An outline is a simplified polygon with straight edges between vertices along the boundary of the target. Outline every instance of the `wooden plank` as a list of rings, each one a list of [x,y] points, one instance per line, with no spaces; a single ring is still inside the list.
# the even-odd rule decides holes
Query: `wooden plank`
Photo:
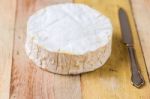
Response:
[[[12,57],[13,41],[14,28],[15,18],[16,2],[16,0],[11,1],[9,0],[0,0],[0,99],[9,99],[10,83],[12,61]]]
[[[144,56],[145,57],[145,61],[147,66],[148,72],[150,76],[150,63],[149,58],[150,60],[150,43],[149,45],[150,39],[149,40],[150,34],[150,30],[149,32],[150,26],[150,0],[131,0],[132,4],[131,2],[132,5],[134,16],[136,23],[139,35],[141,42],[142,47]],[[150,79],[150,77],[149,75],[149,79]]]
[[[82,75],[81,78],[82,91],[83,95],[83,99],[150,99],[150,93],[149,95],[150,89],[150,85],[149,83],[145,65],[139,41],[137,32],[135,26],[128,0],[77,0],[74,2],[80,3],[84,3],[102,12],[102,13],[110,18],[113,24],[114,31],[113,35],[112,54],[108,62],[101,68],[93,72],[87,73]],[[131,83],[130,76],[131,78],[130,70],[130,66],[128,54],[126,47],[123,44],[121,40],[121,33],[120,26],[118,18],[118,9],[119,7],[123,7],[128,13],[128,14],[131,24],[136,52],[139,64],[143,75],[146,82],[145,86],[140,89],[138,89],[131,85]]]
[[[80,79],[80,76],[62,76],[50,73],[47,72],[40,69],[31,62],[28,58],[25,53],[24,44],[25,44],[26,28],[26,23],[29,16],[38,9],[39,9],[48,5],[64,2],[71,2],[71,0],[60,0],[62,1],[56,0],[18,0],[17,5],[17,12],[15,30],[14,52],[13,57],[14,57],[13,64],[12,72],[11,89],[11,99],[81,99]]]

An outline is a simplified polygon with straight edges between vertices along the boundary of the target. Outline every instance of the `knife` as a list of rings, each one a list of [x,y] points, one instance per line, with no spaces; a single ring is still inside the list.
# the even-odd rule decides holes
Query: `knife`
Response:
[[[124,9],[120,8],[119,11],[119,17],[121,28],[123,43],[127,46],[129,54],[131,66],[131,74],[132,72],[131,76],[131,80],[134,86],[138,88],[139,88],[144,85],[144,81],[145,82],[143,77],[140,71],[136,58],[134,50],[132,35],[132,34],[128,18],[126,13]]]

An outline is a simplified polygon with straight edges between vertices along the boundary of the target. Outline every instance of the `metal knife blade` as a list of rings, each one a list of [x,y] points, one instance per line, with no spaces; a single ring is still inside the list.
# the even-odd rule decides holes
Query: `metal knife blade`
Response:
[[[131,78],[131,80],[134,86],[138,88],[142,86],[143,84],[144,86],[144,79],[140,72],[140,71],[136,58],[134,50],[133,43],[132,34],[129,22],[126,12],[125,13],[124,9],[120,8],[119,11],[119,16],[121,28],[123,42],[125,43],[128,49],[130,59],[131,65],[131,75],[132,73]]]
[[[131,30],[130,26],[127,15],[126,15],[125,11],[121,8],[119,10],[119,15],[120,21],[121,29],[123,41],[126,45],[127,44],[132,45],[133,43]]]

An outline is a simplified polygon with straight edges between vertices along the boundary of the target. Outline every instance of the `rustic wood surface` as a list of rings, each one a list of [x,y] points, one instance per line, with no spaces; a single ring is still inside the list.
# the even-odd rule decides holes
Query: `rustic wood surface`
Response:
[[[77,2],[83,2],[95,8],[103,13],[109,17],[112,21],[114,29],[113,40],[112,50],[112,54],[109,61],[101,68],[95,71],[81,76],[82,90],[83,99],[150,99],[150,86],[143,58],[137,33],[134,22],[129,3],[127,0],[112,0],[112,2],[110,2],[110,0],[83,0],[77,0]],[[146,81],[146,84],[142,89],[138,89],[134,88],[131,84],[130,77],[131,76],[130,71],[130,66],[127,49],[126,48],[122,43],[121,38],[121,34],[119,22],[118,17],[118,10],[120,7],[124,8],[128,13],[129,19],[131,23],[131,26],[133,34],[135,47],[138,61],[139,64],[143,74]]]
[[[11,99],[150,99],[150,85],[145,64],[136,29],[128,0],[73,0],[75,1],[67,0],[17,0],[17,2],[10,0],[1,0],[0,3],[1,7],[0,8],[0,36],[0,95],[0,99],[9,99],[9,94]],[[52,4],[61,3],[65,2],[69,2],[84,3],[100,11],[105,15],[109,17],[112,21],[114,29],[112,50],[112,54],[108,62],[101,68],[93,72],[88,73],[76,76],[63,76],[50,73],[42,70],[36,67],[28,58],[25,53],[24,48],[25,39],[26,33],[26,22],[29,16],[35,11],[45,6]],[[118,7],[123,7],[128,13],[131,24],[137,56],[138,62],[140,66],[141,70],[146,82],[145,86],[140,89],[135,88],[131,85],[130,76],[130,65],[129,61],[128,54],[126,47],[122,44],[121,37],[120,27],[118,17]],[[143,49],[147,65],[149,64],[148,61],[149,57],[148,51],[149,45],[145,44],[148,40],[149,31],[147,30],[149,24],[148,22],[149,10],[148,1],[136,0],[132,0],[132,5],[134,13],[134,16],[136,20]],[[10,83],[11,63],[12,65],[11,88],[9,87]],[[13,65],[12,62],[12,50],[13,52]],[[16,9],[16,18],[15,15],[15,7]],[[142,15],[139,14],[143,11]],[[14,32],[14,38],[12,37]],[[142,36],[146,34],[148,36]],[[8,93],[10,88],[10,94]],[[13,43],[13,38],[14,40],[14,46]],[[143,19],[139,18],[142,17]]]
[[[11,1],[13,0],[0,0],[0,99],[7,99],[9,98],[10,86],[11,71],[12,61],[13,44],[14,27],[15,20],[15,16],[16,4],[15,0]]]
[[[150,60],[149,62],[150,56],[150,43],[149,45],[150,39],[150,30],[149,32],[150,26],[150,0],[130,0],[133,2],[131,2],[133,10],[134,17],[136,22],[137,28],[139,35],[143,51],[143,52],[145,59],[146,65],[148,70],[149,76],[149,80],[150,78]]]
[[[38,68],[30,61],[26,55],[24,48],[26,33],[26,23],[28,18],[32,13],[40,8],[50,4],[53,4],[60,3],[60,2],[53,0],[18,0],[17,5],[16,21],[15,28],[14,48],[14,52],[13,55],[14,59],[13,60],[11,86],[11,90],[10,99],[81,99],[80,79],[80,77],[78,76],[65,76],[57,75],[50,73],[49,73]],[[70,2],[69,0],[65,0],[61,2]]]

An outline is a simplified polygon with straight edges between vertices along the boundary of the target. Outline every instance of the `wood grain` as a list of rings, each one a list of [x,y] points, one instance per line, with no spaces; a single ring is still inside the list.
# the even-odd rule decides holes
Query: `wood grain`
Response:
[[[9,99],[10,85],[11,70],[12,62],[12,58],[13,42],[14,28],[15,18],[16,2],[16,0],[11,1],[9,0],[0,0],[0,99]]]
[[[145,61],[147,66],[148,72],[150,76],[150,63],[149,58],[150,60],[150,51],[149,53],[150,47],[150,43],[149,45],[150,39],[149,40],[150,34],[150,30],[149,32],[150,26],[150,0],[131,0],[131,2],[133,10],[134,17],[136,22],[137,28],[139,35],[143,51],[144,57],[145,57]],[[150,77],[149,75],[149,79],[150,79]]]
[[[150,89],[150,85],[148,79],[146,68],[143,57],[138,37],[133,18],[131,13],[131,9],[128,0],[80,0],[76,0],[76,2],[81,3],[85,3],[101,12],[105,15],[109,17],[112,21],[114,29],[113,37],[112,54],[108,62],[101,68],[93,72],[88,73],[81,76],[81,83],[82,87],[83,99],[150,99],[150,93],[149,95]],[[137,59],[146,82],[145,86],[140,89],[138,89],[132,86],[130,78],[131,77],[130,70],[130,66],[128,53],[126,48],[123,44],[121,39],[121,35],[120,26],[118,18],[118,10],[120,7],[124,8],[128,13],[129,19],[131,23],[131,26],[133,34],[135,49],[136,49]]]
[[[11,89],[11,94],[10,99],[81,99],[80,79],[80,76],[62,76],[49,73],[38,68],[29,60],[25,53],[24,44],[25,44],[26,30],[26,23],[29,16],[34,12],[42,7],[53,4],[65,2],[71,2],[71,0],[60,0],[62,1],[54,0],[18,0],[17,5],[16,23],[15,28],[15,35],[14,48],[14,52],[13,57],[14,57],[12,70]]]
[[[88,73],[83,74],[81,77],[81,84],[79,76],[63,76],[50,73],[43,71],[35,66],[28,58],[25,53],[24,48],[25,39],[26,33],[26,22],[29,16],[36,10],[40,8],[48,5],[53,4],[64,2],[73,2],[69,0],[41,0],[43,1],[37,0],[18,0],[17,5],[16,21],[15,28],[14,51],[13,58],[14,56],[12,71],[11,88],[10,99],[82,99],[140,99],[150,99],[150,86],[143,57],[140,45],[138,36],[129,4],[128,0],[77,0],[73,1],[87,4],[92,7],[100,11],[105,15],[109,17],[112,21],[114,29],[113,40],[112,50],[112,54],[108,62],[101,68],[95,71]],[[138,62],[140,66],[142,73],[144,76],[146,83],[144,87],[140,89],[135,88],[131,85],[130,76],[131,76],[130,71],[130,66],[128,54],[126,47],[122,44],[120,27],[118,17],[118,7],[123,7],[128,13],[131,24],[133,34],[137,57],[138,57]],[[9,45],[12,38],[5,37],[10,40],[9,43],[5,40],[4,40],[9,47],[3,49],[11,48],[12,45]],[[10,61],[2,64],[9,66],[8,63],[12,63]],[[4,97],[5,94],[7,98],[8,93],[1,95]],[[6,57],[12,57],[7,53]],[[10,24],[8,20],[6,27]],[[6,59],[3,60],[0,63],[6,61]],[[1,38],[3,39],[5,36]],[[5,85],[7,88],[9,87]],[[5,46],[0,43],[1,45]],[[5,24],[5,22],[2,23]],[[0,91],[1,92],[4,90]],[[4,99],[6,98],[1,98]]]

